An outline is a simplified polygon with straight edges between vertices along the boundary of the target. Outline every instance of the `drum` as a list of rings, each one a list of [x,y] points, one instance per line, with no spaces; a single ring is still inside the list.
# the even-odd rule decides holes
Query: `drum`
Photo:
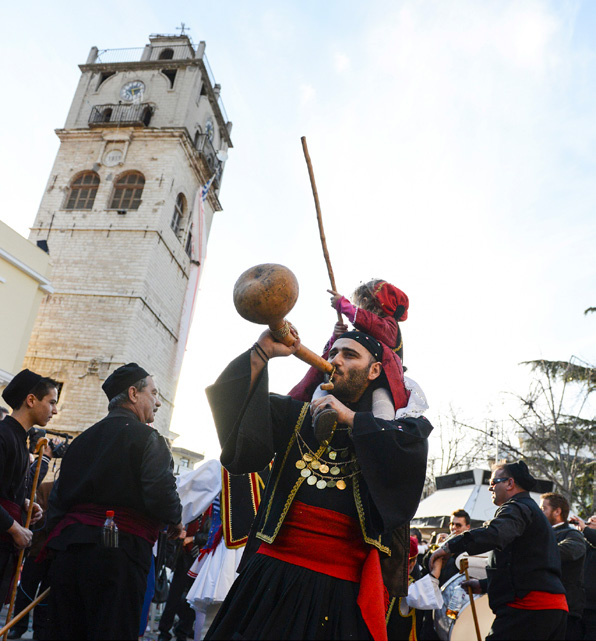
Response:
[[[442,641],[472,641],[476,640],[476,634],[470,602],[467,592],[460,587],[466,577],[462,574],[457,574],[446,582],[441,589],[443,596],[444,604],[442,610],[435,610],[433,614],[434,624],[437,634]],[[486,638],[495,616],[489,607],[487,595],[475,595],[474,598],[482,640]]]

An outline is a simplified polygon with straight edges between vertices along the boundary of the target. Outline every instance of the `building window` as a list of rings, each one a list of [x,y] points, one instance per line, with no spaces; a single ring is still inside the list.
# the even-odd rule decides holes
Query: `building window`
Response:
[[[103,83],[110,77],[116,74],[112,71],[108,71],[110,72],[105,72],[101,73],[99,79],[98,84],[96,90],[98,90]]]
[[[181,192],[177,197],[175,206],[174,211],[171,222],[171,228],[177,236],[179,232],[186,210],[186,200],[184,195]]]
[[[174,50],[171,48],[164,48],[160,53],[158,59],[161,60],[169,60],[173,59],[174,55]]]
[[[94,202],[100,182],[99,176],[94,172],[83,172],[72,182],[66,204],[65,209],[70,210],[91,210],[93,206]]]
[[[142,174],[136,172],[132,172],[123,175],[118,178],[115,183],[110,209],[123,210],[136,210],[140,207],[145,180]]]
[[[141,120],[145,126],[149,126],[152,116],[153,112],[151,107],[149,106],[148,106],[144,108],[142,113]]]
[[[187,236],[185,247],[185,253],[186,253],[188,257],[192,259],[192,232],[191,234],[190,230]]]
[[[174,87],[175,77],[176,79],[177,70],[173,69],[175,70],[162,69],[161,72],[163,75],[167,77],[170,83],[170,89]]]

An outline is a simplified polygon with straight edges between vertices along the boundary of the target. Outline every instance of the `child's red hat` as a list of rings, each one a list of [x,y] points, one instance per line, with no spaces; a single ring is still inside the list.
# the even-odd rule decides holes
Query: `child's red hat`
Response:
[[[382,281],[374,289],[373,294],[379,303],[384,312],[390,316],[394,317],[396,321],[406,321],[408,314],[409,301],[406,294],[402,291],[389,283]]]

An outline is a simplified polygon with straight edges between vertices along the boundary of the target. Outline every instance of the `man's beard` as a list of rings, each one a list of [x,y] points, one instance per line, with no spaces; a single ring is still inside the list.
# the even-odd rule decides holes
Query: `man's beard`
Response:
[[[334,382],[334,388],[331,392],[337,399],[343,402],[353,402],[359,400],[369,384],[368,376],[370,369],[370,364],[367,368],[359,370],[353,370],[346,374],[340,379]]]

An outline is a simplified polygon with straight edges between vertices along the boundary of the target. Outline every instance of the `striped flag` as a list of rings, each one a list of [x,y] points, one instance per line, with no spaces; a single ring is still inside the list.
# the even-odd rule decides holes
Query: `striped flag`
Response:
[[[176,378],[179,376],[185,351],[189,333],[193,318],[200,279],[205,261],[207,246],[207,232],[205,222],[205,216],[204,203],[217,173],[216,171],[207,183],[198,189],[195,197],[191,215],[191,223],[188,234],[186,246],[191,260],[187,287],[183,304],[182,312],[178,334],[178,344],[173,373]]]

